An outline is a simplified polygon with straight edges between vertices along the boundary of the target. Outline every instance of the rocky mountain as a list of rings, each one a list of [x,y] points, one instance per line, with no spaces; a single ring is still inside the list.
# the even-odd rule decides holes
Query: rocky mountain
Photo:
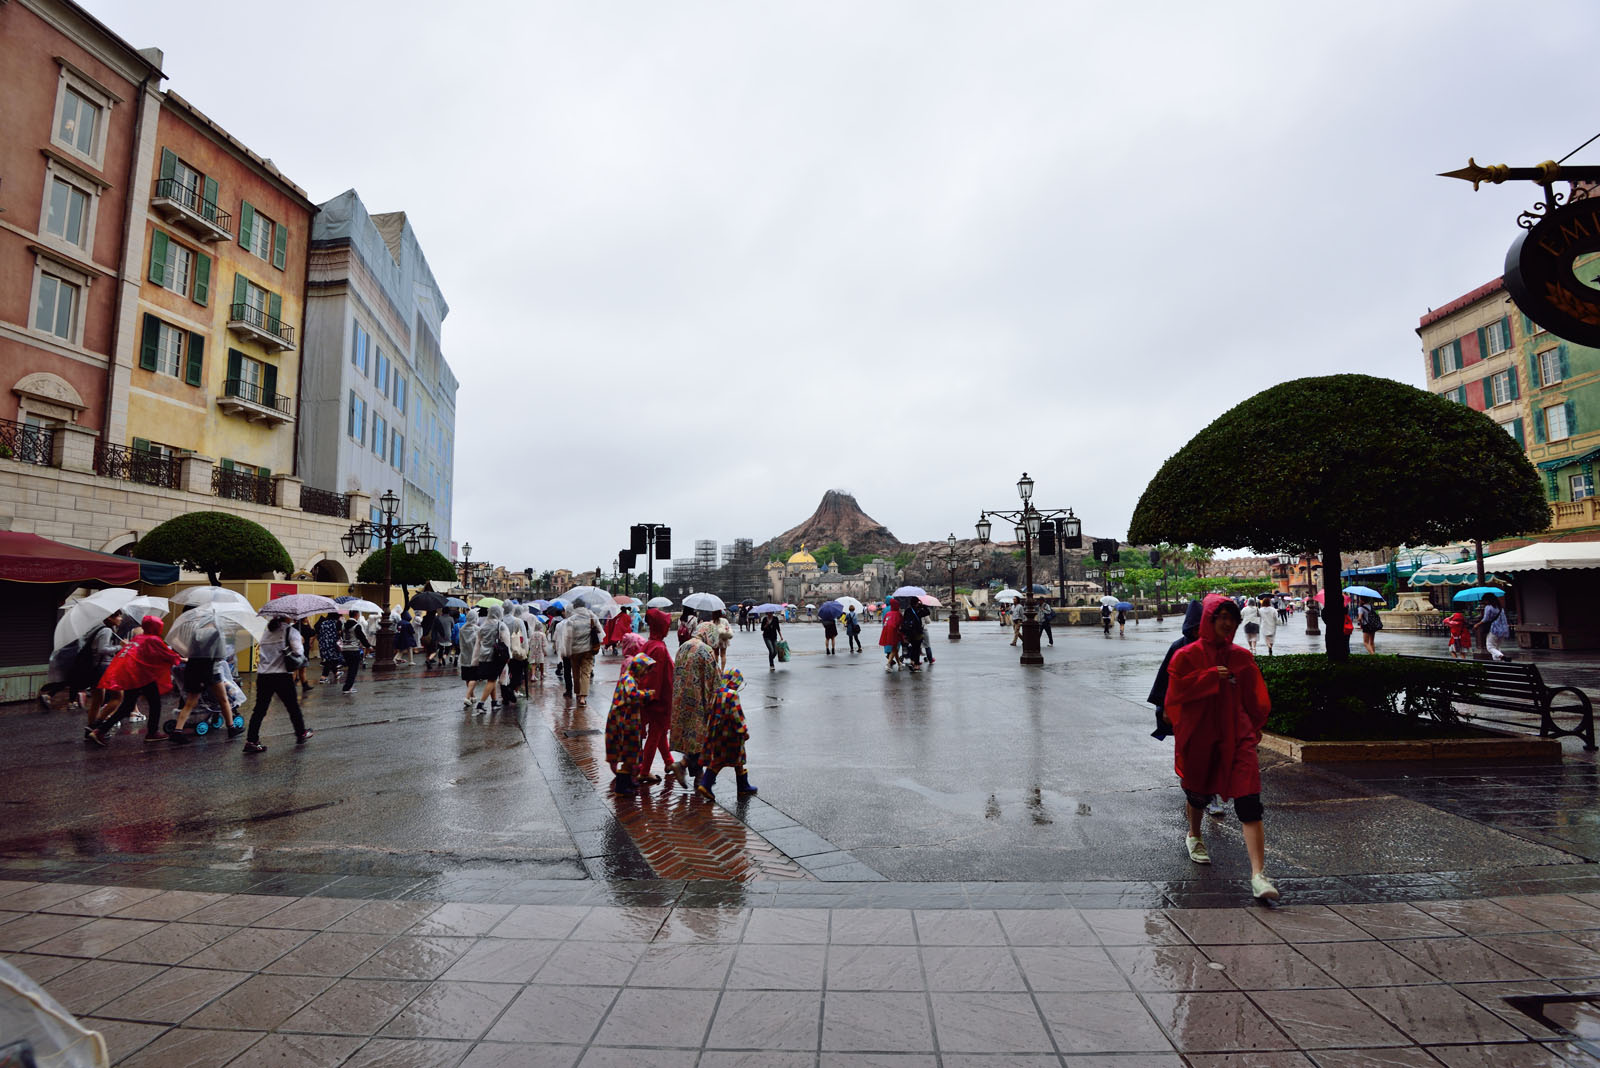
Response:
[[[888,528],[864,512],[853,495],[837,490],[828,490],[814,513],[802,523],[770,540],[761,549],[785,555],[803,545],[814,550],[837,540],[852,555],[878,555],[891,558],[904,547]]]

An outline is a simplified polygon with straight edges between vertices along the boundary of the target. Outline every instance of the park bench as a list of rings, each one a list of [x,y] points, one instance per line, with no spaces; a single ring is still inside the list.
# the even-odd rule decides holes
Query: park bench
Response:
[[[1596,751],[1593,707],[1588,696],[1572,686],[1549,687],[1544,682],[1537,666],[1531,662],[1477,661],[1477,665],[1483,672],[1484,682],[1472,690],[1454,695],[1453,703],[1534,715],[1538,716],[1540,737],[1574,736],[1583,739],[1587,751]],[[1531,725],[1523,721],[1479,716],[1482,721],[1524,728]],[[1408,656],[1404,659],[1443,661],[1449,658]],[[1576,726],[1569,728],[1559,725],[1576,717]]]

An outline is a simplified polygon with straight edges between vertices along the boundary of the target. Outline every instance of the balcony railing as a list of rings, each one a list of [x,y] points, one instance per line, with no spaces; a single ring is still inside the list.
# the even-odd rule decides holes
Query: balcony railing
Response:
[[[0,419],[0,459],[10,459],[18,462],[49,466],[52,458],[53,433],[51,429],[32,426],[10,420]]]
[[[252,334],[268,344],[285,349],[292,349],[294,345],[294,328],[269,315],[260,308],[244,303],[235,303],[230,306],[229,328]]]
[[[105,477],[176,490],[180,485],[180,460],[176,458],[99,441],[96,446],[95,473]]]
[[[215,240],[232,237],[233,216],[219,208],[217,204],[204,198],[198,190],[191,188],[172,178],[157,179],[153,199],[153,206],[171,221],[183,222],[195,234],[205,240]]]
[[[256,383],[239,379],[232,378],[225,380],[223,393],[219,400],[221,407],[236,409],[235,414],[242,414],[251,419],[259,418],[269,422],[289,422],[293,417],[293,406],[291,398],[275,392],[266,392]]]
[[[247,471],[218,467],[213,469],[212,486],[215,495],[227,499],[267,505],[275,505],[275,495],[271,477],[262,477]]]
[[[1576,501],[1555,501],[1550,503],[1553,530],[1566,530],[1581,527],[1600,525],[1600,498],[1592,497]]]
[[[303,485],[301,492],[301,508],[306,512],[338,518],[348,518],[348,499],[346,495]]]

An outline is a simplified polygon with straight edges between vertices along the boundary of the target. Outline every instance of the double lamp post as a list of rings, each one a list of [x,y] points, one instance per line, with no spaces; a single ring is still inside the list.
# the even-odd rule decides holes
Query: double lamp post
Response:
[[[352,525],[341,539],[341,547],[348,557],[368,553],[378,542],[385,551],[384,613],[380,622],[374,659],[374,668],[393,666],[395,633],[392,607],[389,602],[393,568],[393,548],[398,542],[407,555],[414,555],[420,551],[435,551],[438,539],[427,523],[401,524],[396,522],[400,500],[392,490],[386,490],[378,500],[380,521],[362,520]]]
[[[1047,520],[1056,520],[1060,535],[1054,551],[1081,548],[1081,523],[1070,509],[1039,510],[1032,503],[1034,482],[1025,471],[1016,485],[1023,507],[1015,510],[982,510],[976,525],[979,542],[988,545],[992,529],[991,516],[1014,524],[1016,539],[1024,545],[1025,578],[1024,619],[1022,625],[1022,651],[1020,663],[1024,665],[1042,665],[1044,661],[1040,645],[1040,627],[1036,615],[1032,559],[1033,540],[1038,537]]]

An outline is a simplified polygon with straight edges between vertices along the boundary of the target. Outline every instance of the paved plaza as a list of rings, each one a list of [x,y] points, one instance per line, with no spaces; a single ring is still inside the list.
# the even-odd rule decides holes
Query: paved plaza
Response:
[[[670,784],[629,799],[608,795],[598,752],[615,658],[601,659],[593,707],[569,706],[552,677],[521,710],[463,713],[459,682],[413,670],[362,680],[355,696],[319,687],[306,703],[316,738],[296,748],[281,710],[269,718],[260,755],[211,737],[179,749],[122,733],[107,751],[85,746],[68,715],[9,710],[0,838],[0,951],[106,1035],[122,1064],[671,1065],[1142,1065],[1595,1064],[1596,1007],[1572,995],[1600,990],[1600,843],[1595,762],[1572,742],[1562,764],[1302,766],[1263,754],[1269,867],[1285,898],[1277,909],[1251,904],[1236,820],[1207,821],[1215,864],[1200,870],[1185,858],[1170,744],[1154,743],[1144,692],[1177,623],[1128,625],[1126,638],[1062,627],[1042,669],[1023,671],[999,626],[969,623],[958,645],[936,628],[937,665],[917,675],[884,672],[879,651],[824,657],[818,627],[788,627],[796,658],[769,673],[758,635],[739,633],[729,663],[744,670],[754,798],[737,799],[726,773],[714,805]],[[1546,675],[1586,686],[1592,667],[1551,657]],[[1435,640],[1384,634],[1385,648],[1437,652]],[[1313,647],[1292,625],[1279,651]]]

